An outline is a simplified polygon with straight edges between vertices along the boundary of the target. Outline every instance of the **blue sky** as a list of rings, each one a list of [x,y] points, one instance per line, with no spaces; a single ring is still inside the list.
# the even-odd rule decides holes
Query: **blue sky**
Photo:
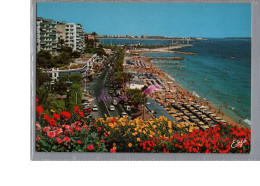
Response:
[[[37,5],[37,16],[52,19],[56,21],[64,21],[68,22],[79,23],[83,25],[85,32],[92,32],[94,31],[99,34],[114,35],[157,35],[183,37],[251,37],[251,4],[186,4],[164,3],[66,3],[40,2]]]

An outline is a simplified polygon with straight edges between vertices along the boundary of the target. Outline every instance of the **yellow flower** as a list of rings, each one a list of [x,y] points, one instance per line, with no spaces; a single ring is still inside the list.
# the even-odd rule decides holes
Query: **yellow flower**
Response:
[[[113,146],[116,146],[116,143],[113,143]]]
[[[108,135],[112,134],[110,133],[112,132],[108,131]]]
[[[167,130],[170,132],[168,133],[172,133],[172,130],[171,129]]]
[[[138,143],[140,140],[140,138],[137,138]]]
[[[128,147],[132,147],[132,143],[130,143],[129,142]]]
[[[137,131],[141,133],[143,131],[140,129]]]
[[[118,147],[113,147],[114,150],[118,149],[116,148]]]

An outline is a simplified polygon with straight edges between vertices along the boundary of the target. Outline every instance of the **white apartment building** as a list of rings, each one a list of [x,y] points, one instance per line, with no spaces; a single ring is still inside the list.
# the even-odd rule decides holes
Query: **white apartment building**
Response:
[[[73,51],[83,52],[84,50],[85,43],[84,40],[84,31],[83,27],[79,24],[71,23],[66,23],[65,28],[65,44],[73,49]]]

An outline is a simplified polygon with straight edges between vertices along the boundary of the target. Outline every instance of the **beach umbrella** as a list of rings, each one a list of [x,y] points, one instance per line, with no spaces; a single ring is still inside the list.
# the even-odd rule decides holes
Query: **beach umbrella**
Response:
[[[142,95],[145,96],[146,96],[152,93],[154,90],[162,88],[160,85],[153,85],[149,86],[146,90],[143,91]]]

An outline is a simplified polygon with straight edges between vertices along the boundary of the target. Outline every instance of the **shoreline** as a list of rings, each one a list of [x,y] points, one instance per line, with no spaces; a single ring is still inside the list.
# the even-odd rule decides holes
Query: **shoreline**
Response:
[[[246,124],[246,125],[242,123],[243,120],[241,120],[241,124],[234,119],[222,111],[219,114],[219,109],[215,108],[214,103],[208,102],[205,99],[204,101],[204,97],[197,95],[200,97],[198,97],[191,92],[187,90],[178,83],[176,81],[174,77],[173,77],[162,69],[158,67],[154,66],[153,61],[151,58],[144,56],[132,56],[132,54],[130,58],[138,58],[140,59],[150,67],[150,70],[147,70],[154,73],[154,72],[158,72],[158,78],[162,79],[165,82],[170,82],[172,83],[170,87],[174,87],[177,90],[183,92],[188,96],[186,97],[191,97],[195,100],[198,100],[198,103],[203,106],[205,106],[209,108],[208,110],[226,121],[230,124],[237,125],[240,127],[243,127],[248,128],[252,126],[248,124]],[[139,71],[137,70],[144,71],[142,70],[147,71],[143,69],[133,69],[133,71]]]
[[[246,127],[247,129],[249,125],[251,127],[248,123],[247,126],[243,124],[238,122],[234,119],[232,118],[222,111],[219,114],[217,107],[216,109],[213,105],[213,103],[207,103],[207,101],[201,96],[196,93],[199,97],[195,96],[199,101],[199,102],[201,105],[209,107],[209,111],[210,111],[220,117],[227,121],[231,124],[235,125],[236,124],[241,127]],[[188,92],[188,93],[193,95],[194,94],[187,90],[178,83],[176,81],[173,77],[168,74],[162,69],[160,68],[165,74],[168,79],[168,80],[173,81],[174,85],[181,91],[184,92]],[[153,67],[156,68],[158,69],[158,67]],[[152,63],[151,61],[150,63]],[[172,80],[173,79],[175,80]]]

